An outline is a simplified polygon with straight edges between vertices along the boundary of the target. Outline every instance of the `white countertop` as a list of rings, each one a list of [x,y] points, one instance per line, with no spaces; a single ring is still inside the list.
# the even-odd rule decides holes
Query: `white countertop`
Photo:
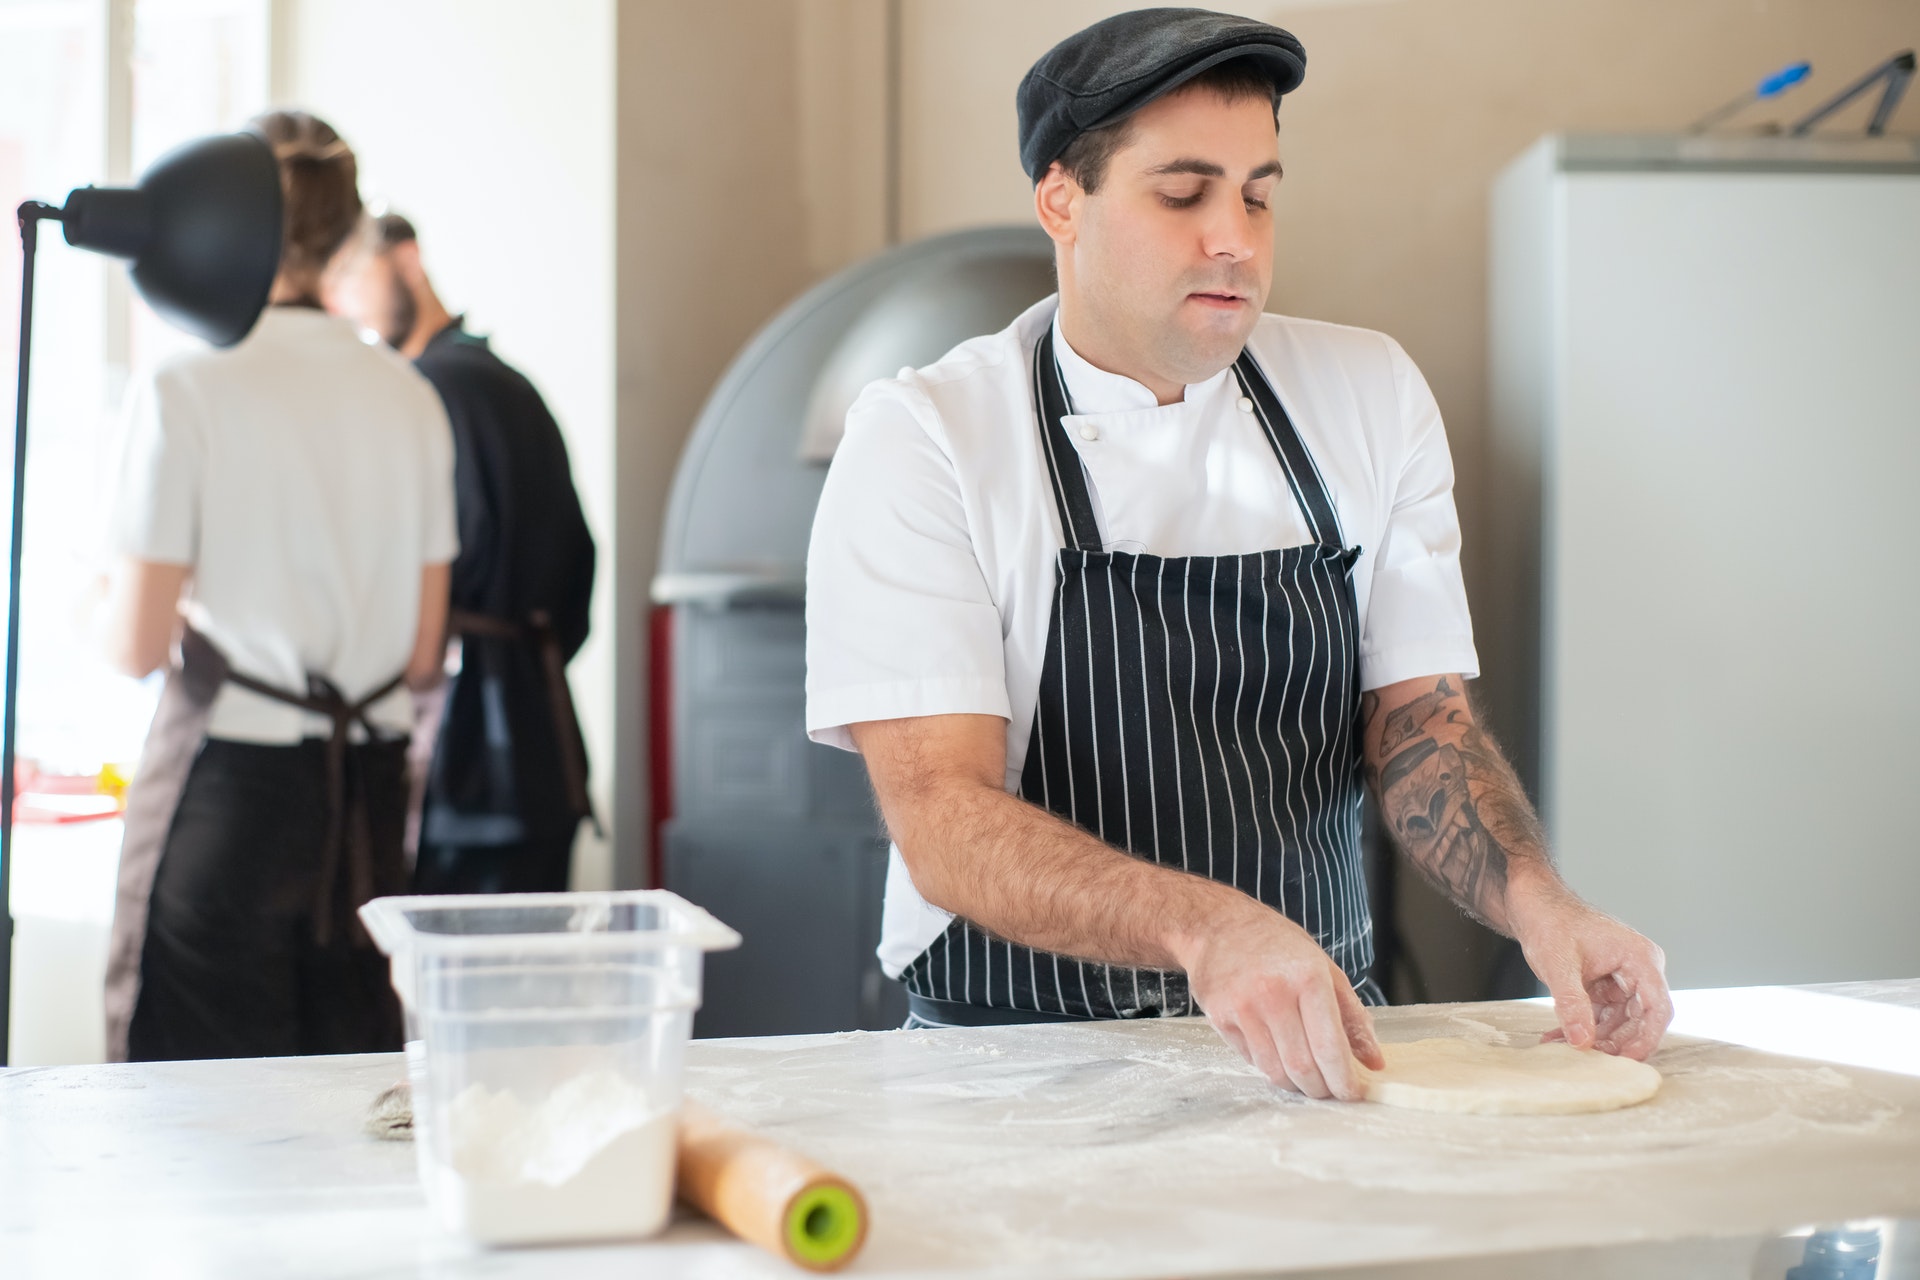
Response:
[[[1673,1034],[1655,1060],[1667,1082],[1651,1103],[1603,1116],[1519,1118],[1444,1116],[1303,1100],[1276,1091],[1239,1062],[1201,1021],[698,1041],[689,1052],[689,1091],[849,1175],[869,1194],[875,1223],[868,1249],[849,1274],[882,1276],[1121,1277],[1278,1274],[1423,1260],[1422,1275],[1490,1275],[1470,1257],[1564,1251],[1526,1264],[1535,1275],[1746,1276],[1756,1239],[1803,1224],[1875,1216],[1920,1218],[1920,981],[1686,995],[1680,1021],[1824,1062]],[[660,1240],[623,1246],[481,1252],[441,1236],[428,1220],[408,1145],[373,1142],[359,1129],[368,1101],[403,1074],[398,1055],[23,1069],[0,1072],[0,1275],[13,1276],[648,1277],[792,1276],[799,1273],[695,1220],[679,1220]],[[1381,1010],[1382,1037],[1529,1034],[1552,1025],[1548,1009],[1512,1003]]]

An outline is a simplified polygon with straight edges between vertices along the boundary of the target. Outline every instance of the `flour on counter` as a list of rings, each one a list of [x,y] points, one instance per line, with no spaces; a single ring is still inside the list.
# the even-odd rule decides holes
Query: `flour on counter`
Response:
[[[650,1236],[664,1225],[671,1205],[677,1117],[616,1073],[602,1068],[571,1078],[532,1108],[509,1090],[494,1091],[476,1082],[461,1092],[438,1120],[446,1126],[447,1163],[433,1158],[434,1143],[421,1144],[422,1177],[445,1227],[486,1244],[514,1244]]]

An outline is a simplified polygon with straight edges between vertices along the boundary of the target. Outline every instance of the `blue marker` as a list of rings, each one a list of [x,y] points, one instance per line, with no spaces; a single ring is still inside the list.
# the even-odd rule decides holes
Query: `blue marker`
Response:
[[[1704,116],[1690,127],[1689,132],[1696,133],[1702,132],[1753,103],[1776,97],[1804,80],[1812,71],[1810,62],[1802,61],[1787,66],[1761,80],[1752,93],[1744,93]]]

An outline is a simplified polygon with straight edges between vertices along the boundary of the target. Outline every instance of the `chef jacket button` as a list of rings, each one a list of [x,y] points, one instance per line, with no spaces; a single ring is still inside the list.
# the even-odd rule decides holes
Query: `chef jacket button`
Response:
[[[1099,432],[1097,427],[1089,423],[1080,425],[1079,432],[1082,438],[1089,441],[1096,441],[1099,437]]]
[[[1253,401],[1248,397],[1242,396],[1238,401],[1238,407],[1242,412],[1249,413],[1253,412],[1254,406]]]

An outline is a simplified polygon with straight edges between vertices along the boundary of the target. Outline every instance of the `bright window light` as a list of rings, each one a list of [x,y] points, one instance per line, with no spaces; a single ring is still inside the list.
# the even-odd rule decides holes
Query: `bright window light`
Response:
[[[1676,1011],[1672,1032],[1735,1044],[1768,1052],[1842,1065],[1920,1076],[1920,1009],[1875,1002],[1831,993],[1779,987],[1686,990],[1674,993]]]

